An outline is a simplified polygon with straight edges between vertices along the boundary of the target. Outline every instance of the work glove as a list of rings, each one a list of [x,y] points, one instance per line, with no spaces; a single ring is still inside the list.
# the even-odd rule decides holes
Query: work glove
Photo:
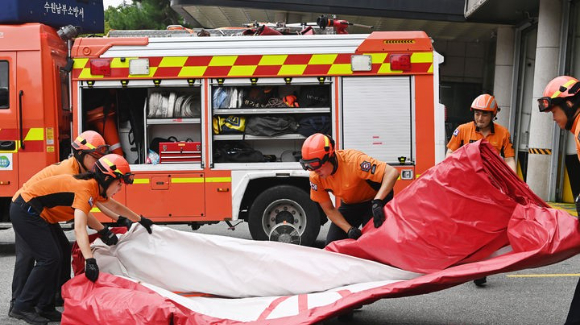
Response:
[[[99,234],[102,241],[108,246],[115,245],[118,243],[118,238],[113,232],[112,233],[106,225],[102,230],[98,231],[98,235]]]
[[[153,224],[153,222],[149,219],[141,215],[141,219],[139,222],[142,226],[146,228],[147,232],[150,234],[152,234],[152,230],[151,227]]]
[[[372,203],[372,207],[373,221],[375,228],[379,228],[383,223],[385,219],[384,210],[384,205],[383,201],[378,199],[375,199],[371,201]]]
[[[577,211],[577,215],[580,221],[580,194],[579,194],[576,199],[575,201],[576,211]],[[580,227],[580,222],[579,224],[579,229]]]
[[[125,217],[121,216],[120,215],[117,221],[117,226],[124,227],[128,228],[126,229],[128,230],[130,229],[133,223],[131,220]]]
[[[85,275],[90,281],[94,282],[98,279],[99,273],[99,269],[95,258],[90,258],[85,260]]]
[[[359,228],[355,227],[351,227],[348,232],[348,238],[357,240],[362,234],[361,230]]]

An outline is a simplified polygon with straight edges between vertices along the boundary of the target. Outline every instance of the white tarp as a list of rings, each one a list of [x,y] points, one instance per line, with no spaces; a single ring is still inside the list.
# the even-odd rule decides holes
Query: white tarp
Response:
[[[421,274],[406,271],[367,260],[314,248],[274,242],[261,242],[228,237],[179,231],[166,227],[155,225],[151,236],[141,227],[134,225],[130,231],[119,237],[119,244],[112,246],[106,246],[98,239],[93,245],[95,257],[102,272],[123,276],[159,287],[172,292],[187,293],[201,293],[230,298],[284,296],[318,292],[349,285],[380,281],[394,282],[416,278]]]

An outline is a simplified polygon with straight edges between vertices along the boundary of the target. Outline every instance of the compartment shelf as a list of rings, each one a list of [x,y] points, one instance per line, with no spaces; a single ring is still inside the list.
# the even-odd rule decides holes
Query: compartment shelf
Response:
[[[266,114],[294,114],[317,113],[330,113],[330,107],[326,107],[324,108],[251,108],[229,109],[213,109],[214,115],[243,115]]]
[[[302,135],[298,134],[287,134],[276,136],[257,136],[245,134],[245,138],[243,134],[223,134],[221,135],[214,135],[213,138],[215,140],[243,140],[241,139],[250,140],[303,140],[307,138]]]
[[[147,125],[154,125],[175,124],[197,124],[201,123],[201,119],[199,118],[161,118],[163,119],[148,118],[146,121]]]

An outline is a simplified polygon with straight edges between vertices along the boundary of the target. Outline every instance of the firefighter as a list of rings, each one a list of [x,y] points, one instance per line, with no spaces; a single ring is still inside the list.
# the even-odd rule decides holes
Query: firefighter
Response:
[[[474,121],[460,125],[454,132],[447,146],[447,152],[446,157],[465,144],[475,142],[481,139],[486,139],[504,159],[507,165],[515,172],[516,170],[515,153],[511,142],[509,130],[500,125],[493,122],[499,109],[494,96],[487,94],[483,94],[475,98],[470,108],[474,115]]]
[[[499,110],[497,103],[493,95],[483,94],[475,98],[470,108],[474,115],[474,121],[460,125],[453,133],[452,137],[447,145],[448,149],[446,154],[446,158],[459,148],[465,144],[475,142],[481,139],[486,139],[504,159],[507,165],[516,173],[515,152],[512,145],[509,132],[506,128],[493,122]],[[474,280],[475,285],[479,287],[484,287],[487,281],[486,277]]]
[[[384,162],[379,161],[359,151],[350,149],[344,150],[335,150],[333,139],[329,136],[317,133],[307,137],[302,147],[301,167],[310,172],[311,199],[319,204],[332,223],[327,234],[326,245],[334,241],[347,238],[358,239],[362,234],[359,226],[368,222],[372,216],[375,228],[380,227],[385,219],[383,208],[385,204],[393,198],[393,188],[399,175],[398,171]],[[341,206],[337,209],[332,203],[329,192],[341,200]]]
[[[539,108],[540,112],[551,112],[554,120],[558,126],[562,129],[568,130],[574,134],[578,158],[580,161],[580,82],[575,78],[568,76],[559,76],[550,81],[545,88],[543,92],[543,97],[538,99]],[[580,280],[576,287],[567,318],[565,324],[580,324]],[[580,193],[575,200],[576,209],[579,217],[580,215]]]
[[[74,219],[75,237],[85,260],[85,276],[94,283],[98,278],[99,270],[90,248],[86,226],[93,226],[88,216],[90,210],[97,200],[110,198],[121,189],[123,184],[132,184],[133,179],[128,162],[121,156],[114,154],[108,154],[99,159],[91,171],[74,175],[64,174],[48,177],[28,185],[10,205],[10,215],[15,233],[21,240],[16,245],[26,245],[33,255],[37,263],[26,278],[24,286],[16,298],[13,308],[9,313],[11,317],[22,319],[31,324],[45,324],[49,321],[60,321],[61,314],[54,307],[50,310],[42,310],[37,307],[44,302],[51,301],[55,293],[59,267],[63,255],[59,247],[58,239],[54,235],[50,225],[56,223]],[[99,225],[101,237],[107,245],[115,245],[119,239],[107,228]],[[14,269],[15,273],[23,270]]]
[[[73,175],[85,172],[92,169],[97,159],[108,153],[109,149],[101,135],[94,131],[84,131],[72,142],[73,156],[59,163],[48,166],[30,178],[13,197],[13,202],[27,186],[47,177],[64,174],[69,174]],[[13,307],[14,301],[24,286],[27,276],[33,268],[35,262],[32,253],[27,250],[27,246],[19,243],[22,239],[16,236],[16,255],[15,268],[20,272],[15,272],[12,284],[12,297],[9,310]],[[62,306],[63,302],[60,293],[60,287],[70,279],[70,271],[71,249],[70,244],[59,223],[52,223],[50,227],[61,248],[63,257],[54,306]],[[108,199],[109,202],[96,202],[102,211],[113,219],[117,220],[118,224],[130,228],[132,221],[120,215],[122,214],[128,215],[131,219],[141,222],[150,232],[152,222],[146,218],[141,217],[112,199]],[[89,214],[89,223],[99,232],[105,229],[90,212]],[[42,310],[51,309],[48,305],[36,307]],[[114,213],[118,210],[122,213]]]

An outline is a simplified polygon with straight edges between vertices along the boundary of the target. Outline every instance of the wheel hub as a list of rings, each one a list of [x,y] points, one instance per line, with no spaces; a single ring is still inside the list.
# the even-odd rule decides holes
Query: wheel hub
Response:
[[[284,223],[285,222],[290,224],[294,224],[294,216],[288,211],[281,211],[276,215],[275,220],[276,224]]]

